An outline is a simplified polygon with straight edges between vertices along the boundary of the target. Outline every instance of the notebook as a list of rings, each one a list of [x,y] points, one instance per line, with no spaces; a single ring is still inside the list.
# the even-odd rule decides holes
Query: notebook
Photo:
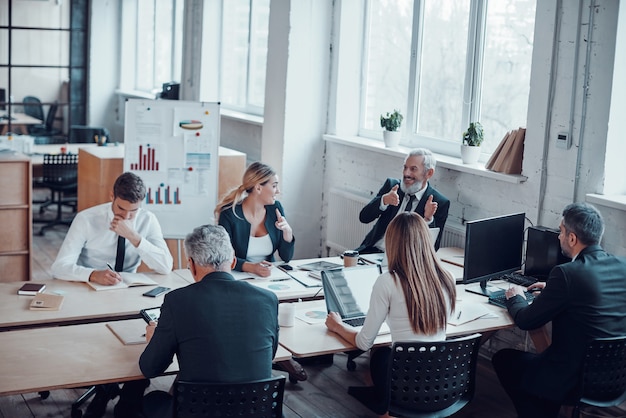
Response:
[[[362,327],[368,309],[371,292],[374,284],[376,280],[383,271],[378,263],[373,265],[359,266],[345,269],[341,268],[322,271],[322,283],[326,305],[328,312],[337,312],[345,323],[353,327],[358,330]],[[386,323],[382,324],[379,334],[390,333],[389,329]]]
[[[90,282],[92,281],[86,283],[97,291],[106,290],[110,290],[126,288],[137,286],[141,286],[158,285],[158,283],[148,276],[142,273],[138,273],[120,272],[122,279],[118,284],[114,285],[103,285],[98,283]]]

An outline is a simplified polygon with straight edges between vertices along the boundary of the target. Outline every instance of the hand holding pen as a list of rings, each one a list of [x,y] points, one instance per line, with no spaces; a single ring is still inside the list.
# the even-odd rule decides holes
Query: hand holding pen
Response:
[[[100,284],[105,285],[113,285],[118,284],[121,280],[121,275],[112,268],[112,266],[107,263],[108,269],[102,270],[94,270],[89,277],[89,281]]]

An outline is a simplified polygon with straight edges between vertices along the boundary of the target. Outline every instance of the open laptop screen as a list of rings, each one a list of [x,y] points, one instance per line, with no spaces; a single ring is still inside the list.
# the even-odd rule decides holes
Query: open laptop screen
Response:
[[[341,268],[322,271],[322,283],[327,307],[328,311],[338,312],[343,319],[366,316],[369,305],[370,297],[374,283],[382,271],[379,264],[346,268]]]

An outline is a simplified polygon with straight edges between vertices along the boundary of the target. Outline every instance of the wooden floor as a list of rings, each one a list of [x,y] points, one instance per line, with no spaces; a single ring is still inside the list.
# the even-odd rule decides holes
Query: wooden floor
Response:
[[[347,386],[367,385],[368,379],[368,356],[364,355],[356,359],[357,369],[351,372],[346,369],[346,356],[342,353],[334,356],[333,365],[313,364],[304,364],[309,377],[307,381],[294,384],[287,382],[285,391],[284,410],[284,418],[305,417],[358,417],[367,418],[377,416],[347,394]],[[52,391],[49,397],[43,401],[37,393],[0,397],[0,418],[31,417],[70,417],[71,404],[84,390],[78,389]],[[471,418],[512,418],[516,416],[508,398],[501,388],[494,373],[489,360],[481,358],[478,363],[477,390],[473,401],[461,411],[453,416]],[[36,235],[38,228],[34,227],[35,233],[33,247],[33,280],[51,280],[49,270],[68,227],[58,226],[45,233],[43,237]],[[156,389],[168,390],[172,380],[170,376],[152,379],[149,391]],[[106,417],[113,417],[114,400],[109,405]],[[615,417],[620,415],[603,415]]]

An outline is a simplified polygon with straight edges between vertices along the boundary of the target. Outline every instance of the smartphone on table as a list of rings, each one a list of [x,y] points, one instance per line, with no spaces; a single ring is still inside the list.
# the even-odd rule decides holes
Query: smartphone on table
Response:
[[[167,292],[172,289],[168,287],[159,286],[157,287],[152,289],[144,293],[143,292],[143,296],[152,297],[156,297]]]

